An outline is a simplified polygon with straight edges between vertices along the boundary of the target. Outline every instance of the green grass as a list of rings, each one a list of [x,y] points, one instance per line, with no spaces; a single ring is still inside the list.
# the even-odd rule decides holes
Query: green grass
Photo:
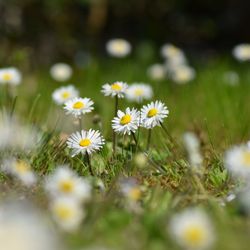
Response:
[[[220,200],[224,198],[238,186],[223,167],[223,152],[232,145],[245,142],[250,138],[250,111],[249,107],[250,91],[250,76],[248,65],[240,65],[228,60],[220,60],[207,63],[197,63],[197,78],[188,85],[176,85],[169,81],[155,82],[150,81],[145,72],[145,65],[130,60],[121,62],[111,60],[107,62],[94,61],[83,70],[77,69],[71,82],[80,90],[81,96],[93,98],[96,110],[87,117],[83,127],[99,129],[97,125],[92,123],[93,114],[100,114],[102,125],[102,132],[107,141],[111,141],[111,120],[114,114],[114,100],[104,96],[99,92],[103,83],[119,80],[130,82],[151,82],[155,93],[154,99],[164,101],[170,110],[169,116],[164,123],[174,140],[172,142],[160,128],[154,129],[152,137],[151,149],[149,153],[149,163],[143,168],[139,168],[133,164],[133,149],[130,144],[130,138],[119,138],[120,151],[116,159],[111,160],[110,153],[110,147],[105,146],[103,150],[92,159],[93,166],[96,176],[93,181],[102,180],[106,188],[106,193],[96,191],[92,200],[88,206],[88,215],[80,230],[74,234],[68,234],[64,236],[69,249],[81,249],[85,246],[104,246],[111,249],[147,249],[158,250],[178,248],[170,238],[167,231],[168,220],[174,212],[193,205],[198,205],[203,207],[211,217],[214,224],[217,239],[214,249],[249,249],[250,235],[249,219],[240,213],[236,202],[229,203],[224,208],[220,204]],[[87,167],[80,157],[71,158],[68,150],[60,139],[60,133],[68,134],[78,130],[70,117],[66,117],[61,108],[52,103],[51,96],[52,91],[62,85],[51,80],[45,69],[32,74],[27,72],[22,85],[17,90],[18,96],[14,113],[26,122],[29,117],[31,122],[45,133],[46,139],[42,147],[37,150],[33,155],[28,156],[34,168],[42,178],[53,170],[57,164],[67,163],[81,175],[88,176],[89,172]],[[204,174],[197,180],[190,171],[184,149],[182,145],[182,133],[192,130],[198,134],[202,143],[202,152],[205,158],[204,165]],[[137,179],[143,188],[143,195],[140,202],[143,212],[138,214],[127,211],[123,206],[123,202],[117,191],[116,181],[122,176],[127,177],[132,176]],[[9,178],[5,176],[1,178],[1,196],[5,197],[11,192],[18,194],[23,192],[38,204],[42,206],[46,203],[45,195],[39,187],[34,190],[27,190],[17,185]],[[240,76],[240,85],[232,87],[225,84],[222,77],[224,72],[232,69],[238,72]],[[144,151],[146,143],[147,131],[143,130],[140,139],[140,146]],[[134,105],[121,99],[120,109]]]

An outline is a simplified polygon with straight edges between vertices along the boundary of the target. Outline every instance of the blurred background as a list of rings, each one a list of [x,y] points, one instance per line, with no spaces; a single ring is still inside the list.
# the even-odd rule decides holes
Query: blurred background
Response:
[[[250,20],[250,1],[222,0],[127,0],[7,0],[0,0],[0,63],[11,64],[25,61],[29,61],[34,66],[50,64],[59,60],[69,61],[79,58],[84,61],[90,55],[105,55],[105,42],[111,38],[121,37],[129,40],[132,44],[142,48],[157,48],[166,42],[170,42],[188,51],[196,51],[191,55],[203,54],[212,55],[230,51],[235,44],[250,41],[250,34],[248,24]]]

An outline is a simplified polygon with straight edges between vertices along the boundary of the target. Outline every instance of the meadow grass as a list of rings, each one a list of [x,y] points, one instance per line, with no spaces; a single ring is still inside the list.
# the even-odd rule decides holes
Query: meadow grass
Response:
[[[247,65],[239,65],[227,59],[205,62],[196,61],[197,75],[196,79],[189,84],[183,85],[177,85],[167,80],[156,82],[150,80],[146,74],[144,65],[131,60],[119,61],[94,61],[83,70],[77,69],[71,81],[80,91],[81,96],[91,98],[95,103],[95,110],[83,120],[83,127],[100,129],[108,142],[99,154],[93,156],[92,163],[95,176],[93,180],[97,186],[98,178],[102,180],[107,190],[103,193],[97,191],[88,208],[88,216],[80,230],[76,233],[64,236],[70,249],[82,249],[83,246],[96,245],[109,247],[113,249],[178,249],[167,233],[167,222],[173,213],[188,206],[197,205],[203,206],[213,220],[217,239],[214,249],[248,249],[250,228],[249,219],[243,215],[235,202],[227,203],[222,207],[221,202],[229,193],[234,191],[240,184],[233,180],[223,166],[223,152],[232,145],[248,141],[250,129],[250,111],[249,107],[250,75]],[[30,122],[43,131],[43,144],[29,157],[34,168],[42,178],[49,173],[59,164],[68,164],[81,175],[89,176],[88,168],[81,157],[71,158],[64,141],[65,136],[77,130],[78,126],[74,124],[71,117],[65,115],[61,107],[57,106],[52,102],[51,95],[52,91],[61,85],[52,80],[45,69],[31,74],[26,74],[23,83],[17,90],[17,97],[14,113],[25,122]],[[114,100],[103,96],[100,91],[102,85],[107,82],[119,80],[129,82],[151,82],[154,90],[154,99],[163,101],[168,107],[171,113],[164,123],[171,137],[167,136],[160,127],[153,130],[151,147],[147,155],[149,163],[143,168],[138,168],[133,161],[135,147],[129,138],[120,136],[118,143],[119,147],[117,157],[113,160],[110,155],[112,134],[111,121],[114,115]],[[123,176],[134,176],[144,188],[141,203],[144,212],[135,213],[127,211],[119,198],[116,181]],[[190,169],[182,142],[182,134],[187,131],[195,131],[200,138],[204,157],[204,175],[194,175]],[[10,192],[17,196],[22,192],[41,206],[46,206],[46,200],[44,192],[40,186],[32,190],[21,187],[4,174],[1,178],[1,196],[6,197]],[[236,86],[230,86],[223,82],[223,73],[229,70],[234,70],[240,74],[240,84]],[[145,152],[147,131],[142,129],[139,151]],[[132,108],[133,104],[122,99],[118,108],[123,109],[128,106]],[[93,123],[93,115],[100,115],[100,124]]]

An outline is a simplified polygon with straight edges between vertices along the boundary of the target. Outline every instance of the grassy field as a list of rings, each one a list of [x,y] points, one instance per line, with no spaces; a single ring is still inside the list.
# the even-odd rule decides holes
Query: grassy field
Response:
[[[167,80],[159,81],[151,81],[146,74],[146,65],[131,60],[117,61],[100,61],[94,60],[84,70],[76,69],[70,82],[78,88],[81,96],[91,98],[95,103],[95,110],[83,119],[83,128],[100,129],[106,140],[106,144],[101,152],[94,155],[91,160],[95,176],[90,178],[95,186],[93,196],[87,206],[87,215],[81,227],[75,233],[61,233],[67,244],[66,249],[120,249],[149,250],[180,249],[171,238],[168,231],[169,220],[174,213],[190,206],[200,206],[208,213],[214,226],[216,239],[213,249],[249,249],[250,220],[242,213],[237,201],[227,202],[226,197],[237,190],[241,184],[229,175],[223,164],[224,153],[230,146],[247,142],[250,137],[250,111],[249,107],[250,89],[250,72],[247,64],[240,64],[230,60],[223,59],[209,62],[193,62],[197,72],[196,79],[185,85],[178,85]],[[90,176],[89,170],[81,156],[71,157],[65,143],[67,136],[78,129],[71,116],[65,116],[63,109],[52,102],[51,95],[53,90],[61,86],[50,78],[48,70],[44,69],[33,73],[25,72],[23,82],[16,91],[17,97],[14,113],[23,122],[30,122],[44,134],[44,142],[32,155],[18,156],[27,158],[39,176],[39,184],[33,188],[25,188],[6,175],[2,173],[0,185],[2,199],[11,196],[17,197],[21,195],[30,199],[39,206],[47,210],[47,198],[42,186],[43,177],[51,173],[58,164],[68,164],[81,175]],[[111,157],[111,141],[112,137],[111,120],[114,116],[114,99],[103,96],[100,91],[103,84],[118,80],[130,82],[150,82],[154,91],[154,100],[161,100],[166,104],[170,112],[164,123],[170,137],[159,127],[153,130],[150,149],[146,154],[147,162],[140,167],[135,159],[135,147],[130,137],[118,136],[118,152],[116,157]],[[197,175],[191,171],[181,137],[185,131],[194,131],[201,141],[201,149],[204,159],[202,173]],[[136,210],[128,209],[118,190],[118,180],[123,177],[134,177],[140,185],[142,192],[140,199],[136,203]],[[230,86],[223,79],[223,73],[231,70],[236,71],[241,78],[238,86]],[[138,152],[145,152],[148,131],[141,129]],[[126,106],[133,107],[133,104],[121,99],[118,108],[123,110]],[[101,192],[98,187],[101,179],[105,189]],[[96,114],[100,119],[99,123],[92,122]],[[4,94],[3,90],[1,96],[3,106]]]

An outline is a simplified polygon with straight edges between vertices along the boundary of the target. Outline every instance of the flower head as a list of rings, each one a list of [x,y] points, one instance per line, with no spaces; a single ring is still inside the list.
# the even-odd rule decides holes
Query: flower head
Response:
[[[126,83],[117,81],[112,84],[103,84],[101,92],[106,96],[113,96],[111,97],[117,96],[119,98],[123,98],[128,87],[128,85]]]
[[[179,58],[183,58],[185,57],[183,51],[174,45],[172,44],[166,44],[162,46],[161,50],[161,54],[164,58],[169,59]]]
[[[142,191],[140,185],[138,184],[136,179],[132,178],[124,178],[119,182],[120,190],[124,197],[131,201],[137,201],[141,198],[142,194]]]
[[[210,221],[206,214],[202,211],[198,209],[188,209],[176,215],[170,220],[170,231],[177,244],[187,249],[205,249],[211,246],[214,240],[214,236],[212,226]]]
[[[92,107],[94,103],[90,98],[81,98],[75,97],[75,98],[68,100],[65,104],[64,109],[66,110],[66,114],[71,114],[77,117],[81,116],[83,114],[90,113],[94,108]]]
[[[127,56],[131,51],[131,46],[129,42],[123,39],[113,39],[109,41],[108,41],[106,45],[107,52],[112,56],[115,57],[121,58]]]
[[[1,249],[8,250],[49,250],[56,250],[63,249],[59,245],[58,238],[54,230],[46,222],[43,215],[42,215],[32,207],[24,202],[5,202],[1,201],[0,212],[0,235]]]
[[[154,64],[152,65],[148,68],[147,73],[151,79],[156,80],[161,80],[165,78],[166,74],[166,69],[164,65],[160,64]]]
[[[68,232],[75,231],[80,225],[80,224],[85,216],[85,213],[83,208],[82,207],[76,200],[69,197],[59,197],[51,202],[50,205],[50,209],[52,213],[52,215],[55,221],[61,229]]]
[[[72,149],[72,156],[74,156],[81,153],[84,154],[87,152],[88,154],[92,154],[92,153],[101,149],[105,141],[104,140],[99,131],[91,129],[87,131],[83,130],[80,132],[73,133],[68,139],[67,142],[67,146]]]
[[[68,64],[64,63],[57,63],[53,65],[50,70],[51,77],[55,80],[61,82],[66,81],[71,77],[72,73],[72,69]]]
[[[151,102],[150,104],[142,106],[141,115],[142,126],[148,129],[150,129],[156,126],[159,126],[163,121],[163,119],[167,117],[169,113],[169,111],[165,104],[160,101],[154,101],[156,102]]]
[[[112,127],[116,133],[126,134],[130,135],[130,134],[135,132],[138,128],[140,119],[140,112],[137,110],[133,108],[132,109],[128,108],[126,108],[125,112],[118,110],[117,115],[112,121]]]
[[[171,77],[173,81],[180,84],[184,84],[194,79],[195,77],[195,70],[192,68],[186,65],[181,65],[174,68],[171,73]]]
[[[65,103],[67,101],[73,98],[75,98],[79,96],[79,92],[78,91],[73,85],[68,85],[70,86],[61,87],[57,89],[53,92],[52,97],[55,103],[59,105],[61,105]]]
[[[48,177],[45,183],[45,187],[52,197],[56,197],[61,196],[70,197],[80,201],[84,201],[89,199],[91,195],[91,187],[88,181],[81,177],[77,176],[78,175],[67,166],[63,165],[64,166],[59,166],[52,175]]]
[[[224,162],[227,169],[233,174],[240,177],[249,178],[250,176],[250,149],[249,145],[238,145],[240,146],[235,146],[230,149],[225,153],[225,157]]]
[[[134,101],[139,103],[143,101],[144,100],[149,100],[152,98],[153,94],[152,88],[150,85],[142,83],[135,83],[131,85],[130,85],[127,90],[126,93],[126,98],[130,101]]]
[[[35,184],[37,179],[35,174],[31,168],[30,164],[27,162],[23,160],[19,160],[14,158],[9,158],[11,159],[5,159],[1,165],[1,169],[8,174],[9,174],[15,177],[20,180],[23,184],[27,186],[31,186]]]
[[[241,61],[246,61],[250,60],[250,44],[244,43],[245,44],[240,44],[234,47],[233,52],[232,52],[234,57],[238,60]]]
[[[9,67],[11,68],[6,68],[0,69],[0,84],[7,84],[15,86],[20,84],[22,79],[22,76],[19,70],[13,67]]]

